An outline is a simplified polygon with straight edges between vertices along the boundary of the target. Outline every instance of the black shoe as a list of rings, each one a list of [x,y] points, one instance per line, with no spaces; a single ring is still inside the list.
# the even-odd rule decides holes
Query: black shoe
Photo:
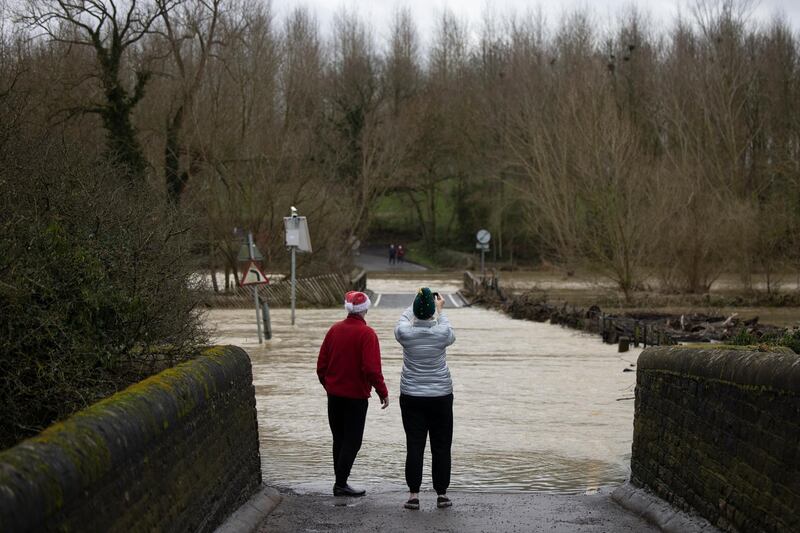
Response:
[[[437,498],[437,508],[444,508],[451,507],[452,503],[450,499],[444,495],[439,495]]]
[[[417,510],[420,508],[419,499],[417,498],[411,498],[413,499],[409,499],[404,505],[404,508],[413,510]]]
[[[343,486],[337,485],[335,484],[333,487],[333,492],[334,496],[356,497],[360,497],[365,495],[365,490],[359,490],[355,489],[347,484]]]

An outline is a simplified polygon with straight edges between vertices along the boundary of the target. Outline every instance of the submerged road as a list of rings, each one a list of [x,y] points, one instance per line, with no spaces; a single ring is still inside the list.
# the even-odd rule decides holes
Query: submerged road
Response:
[[[413,304],[414,298],[414,294],[375,293],[372,309],[381,308],[404,309]],[[459,293],[441,293],[445,300],[446,304],[450,309],[463,307],[468,304]]]

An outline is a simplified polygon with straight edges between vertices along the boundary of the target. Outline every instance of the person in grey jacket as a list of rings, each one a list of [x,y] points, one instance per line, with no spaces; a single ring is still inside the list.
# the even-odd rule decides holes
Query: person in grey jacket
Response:
[[[437,508],[451,507],[451,502],[446,493],[450,482],[453,423],[453,390],[452,381],[446,358],[446,348],[455,342],[454,331],[443,311],[444,299],[426,287],[419,289],[412,306],[404,311],[395,328],[395,338],[403,346],[403,363],[400,386],[400,404],[407,445],[405,476],[409,491],[409,498],[404,506],[409,509],[419,509],[419,491],[421,487],[424,452],[427,439],[430,434],[433,486],[437,493]],[[438,318],[433,317],[438,311]]]

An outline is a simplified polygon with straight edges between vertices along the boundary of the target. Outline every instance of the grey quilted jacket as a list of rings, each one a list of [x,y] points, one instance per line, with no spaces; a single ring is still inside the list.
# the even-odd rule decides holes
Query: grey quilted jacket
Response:
[[[452,326],[443,311],[439,315],[438,320],[419,320],[414,316],[412,307],[408,307],[401,316],[395,328],[395,338],[403,347],[403,364],[401,375],[400,392],[405,395],[427,397],[445,396],[453,392],[452,381],[446,358],[446,347],[454,343],[455,335]]]

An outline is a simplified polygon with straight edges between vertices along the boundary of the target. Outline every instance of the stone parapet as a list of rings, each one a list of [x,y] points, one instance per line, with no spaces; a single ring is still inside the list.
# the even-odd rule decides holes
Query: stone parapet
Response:
[[[800,355],[723,349],[696,349],[680,347],[654,347],[643,351],[638,362],[631,480],[635,484],[647,487],[677,507],[698,512],[716,526],[729,531],[800,531]]]
[[[213,347],[194,360],[175,366],[101,401],[12,448],[0,453],[0,531],[18,532],[49,531],[212,531],[257,490],[261,483],[259,447],[252,372],[248,355],[240,347]]]

